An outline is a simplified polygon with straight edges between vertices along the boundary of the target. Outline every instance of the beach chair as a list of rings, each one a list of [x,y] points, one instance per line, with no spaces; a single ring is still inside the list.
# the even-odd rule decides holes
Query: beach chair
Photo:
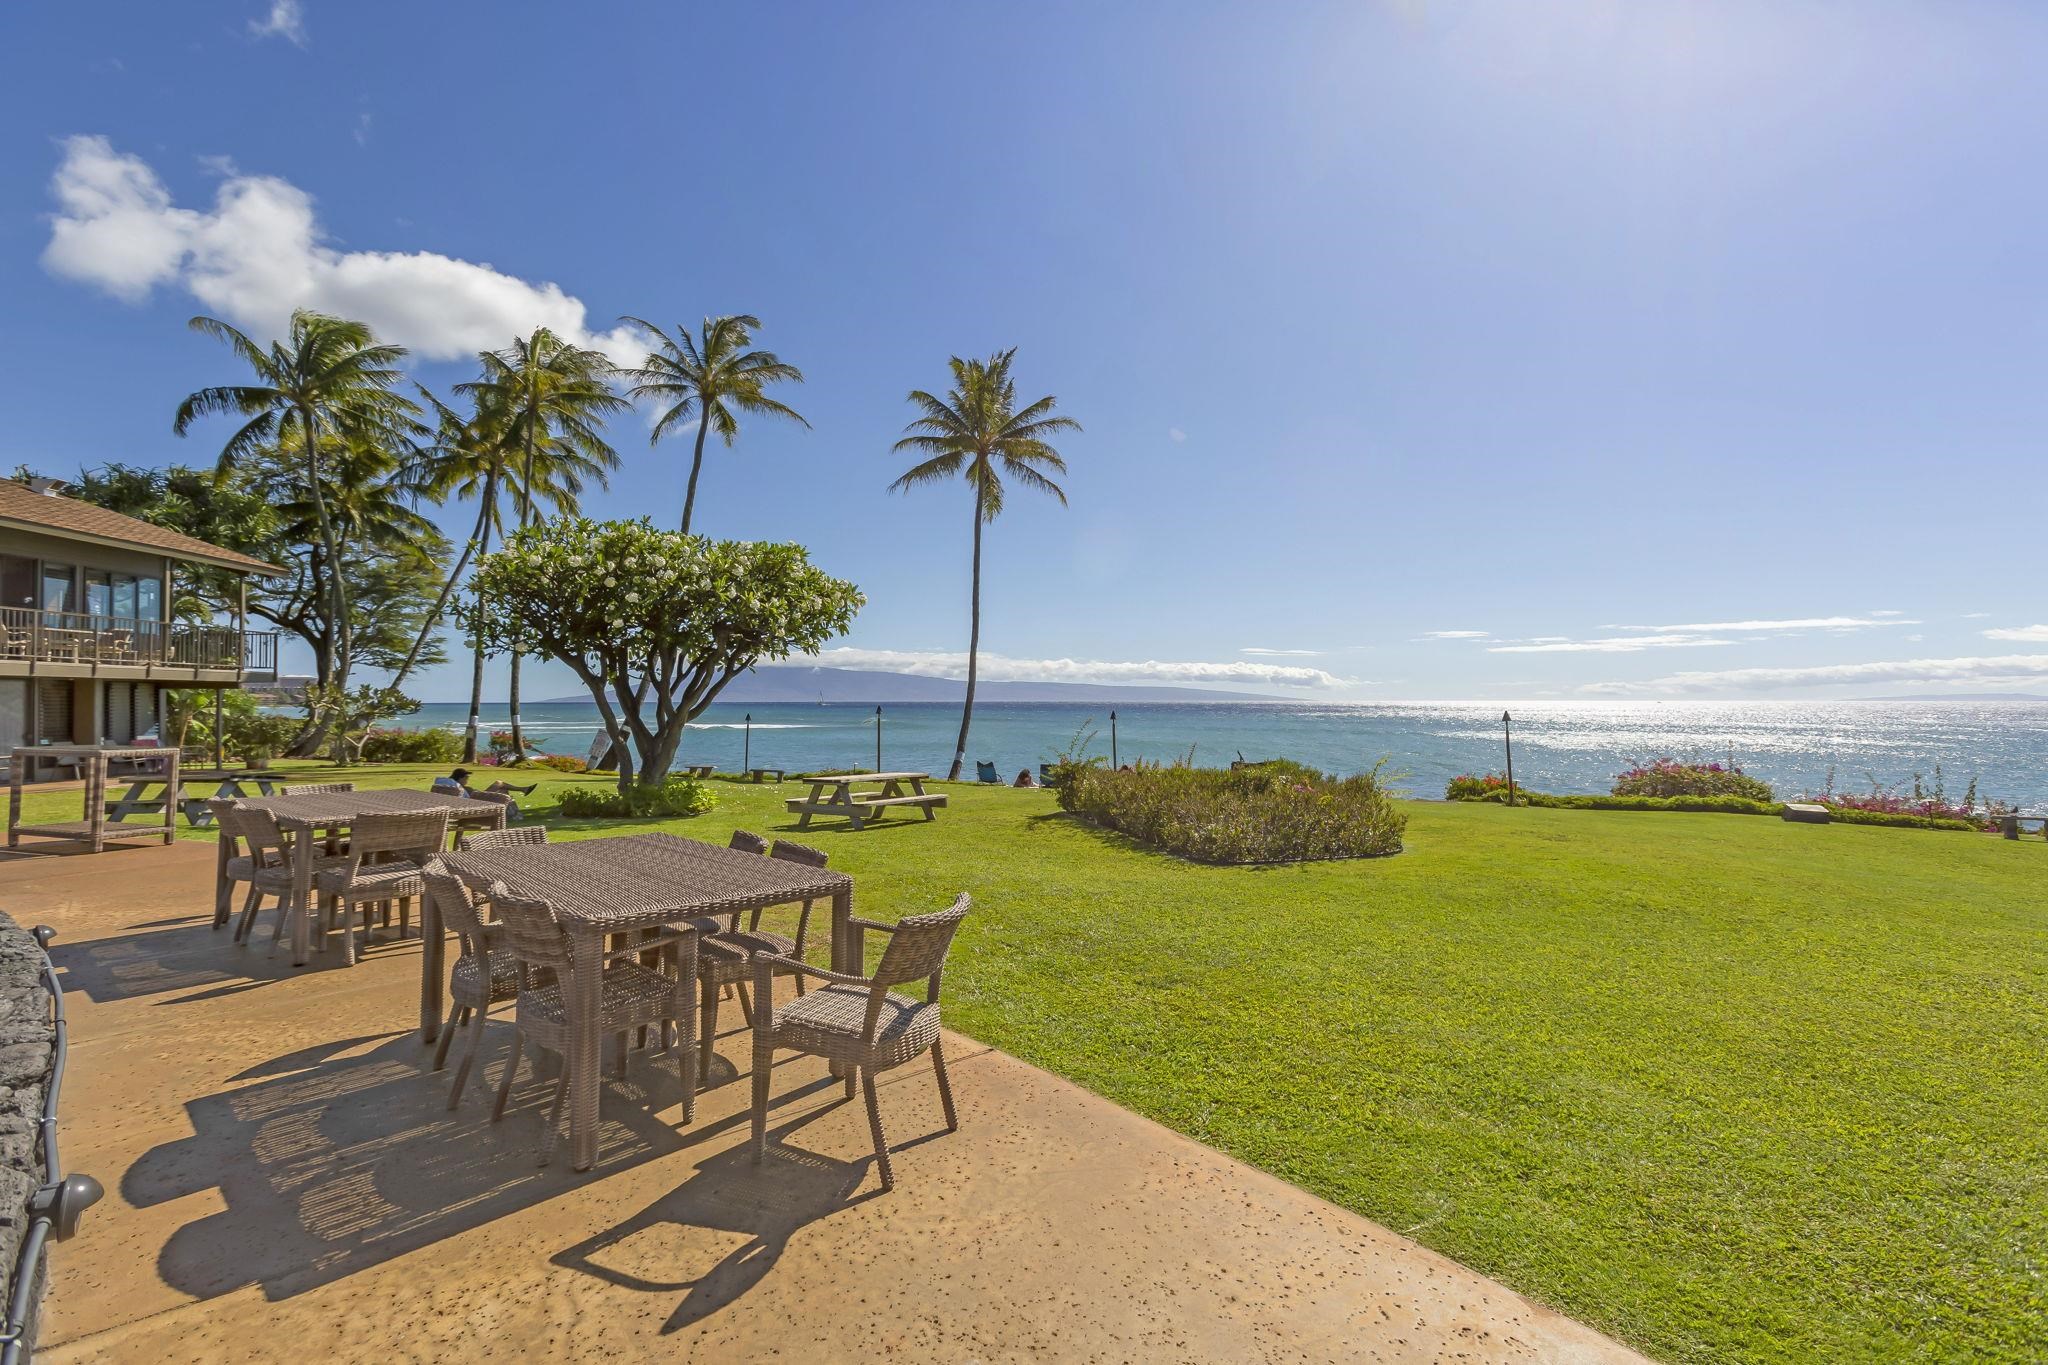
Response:
[[[993,784],[1000,785],[1002,781],[995,764],[990,761],[978,761],[977,766],[977,775],[979,782],[986,784]]]

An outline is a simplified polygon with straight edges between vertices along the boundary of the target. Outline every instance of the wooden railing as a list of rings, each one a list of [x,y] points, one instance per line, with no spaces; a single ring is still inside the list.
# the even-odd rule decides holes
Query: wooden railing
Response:
[[[276,675],[277,633],[240,631],[231,626],[198,626],[103,614],[49,611],[23,607],[0,607],[0,659],[97,665],[141,666]]]

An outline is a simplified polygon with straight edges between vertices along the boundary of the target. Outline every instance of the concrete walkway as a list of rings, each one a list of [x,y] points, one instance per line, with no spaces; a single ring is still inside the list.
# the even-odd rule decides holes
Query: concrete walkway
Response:
[[[454,1114],[416,1032],[418,942],[380,944],[353,970],[331,953],[298,971],[260,945],[241,949],[210,928],[212,845],[192,842],[101,855],[0,861],[0,904],[24,924],[54,924],[74,1036],[60,1131],[66,1167],[99,1176],[110,1195],[57,1255],[40,1359],[128,1361],[700,1358],[833,1360],[1624,1361],[1636,1354],[1417,1245],[967,1038],[948,1041],[963,1127],[946,1135],[928,1067],[891,1072],[881,1093],[899,1175],[894,1194],[878,1193],[862,1107],[842,1102],[818,1062],[787,1057],[776,1070],[775,1153],[758,1169],[745,1158],[747,1049],[735,1008],[721,1011],[721,1057],[690,1129],[676,1131],[678,1090],[668,1059],[635,1054],[629,1081],[607,1083],[599,1166],[586,1176],[533,1164],[547,1086],[524,1069],[505,1123],[491,1126],[481,1085]],[[498,1078],[510,1025],[493,1025],[487,1075]]]

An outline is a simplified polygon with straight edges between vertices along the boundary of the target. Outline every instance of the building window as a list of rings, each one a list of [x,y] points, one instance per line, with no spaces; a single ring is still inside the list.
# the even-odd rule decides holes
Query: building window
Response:
[[[0,680],[0,753],[26,745],[28,730],[29,684],[27,680]]]
[[[76,571],[71,565],[45,563],[42,570],[41,585],[41,606],[46,614],[71,613],[75,608]],[[45,624],[60,626],[64,623],[53,615]]]

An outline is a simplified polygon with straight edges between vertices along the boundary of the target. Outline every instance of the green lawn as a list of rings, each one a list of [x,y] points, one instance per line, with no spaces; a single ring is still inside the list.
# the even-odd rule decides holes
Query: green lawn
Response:
[[[1957,833],[1789,825],[1751,816],[1574,812],[1413,803],[1405,853],[1390,859],[1274,869],[1205,868],[1147,852],[1059,816],[1047,794],[957,786],[940,820],[804,835],[858,879],[860,910],[886,918],[939,905],[964,888],[977,900],[947,976],[950,1024],[1392,1227],[1665,1359],[1681,1360],[2048,1359],[2048,845]],[[668,828],[720,842],[731,828],[785,829],[777,788],[718,782],[719,810]],[[383,769],[358,780],[423,785],[430,769]]]

